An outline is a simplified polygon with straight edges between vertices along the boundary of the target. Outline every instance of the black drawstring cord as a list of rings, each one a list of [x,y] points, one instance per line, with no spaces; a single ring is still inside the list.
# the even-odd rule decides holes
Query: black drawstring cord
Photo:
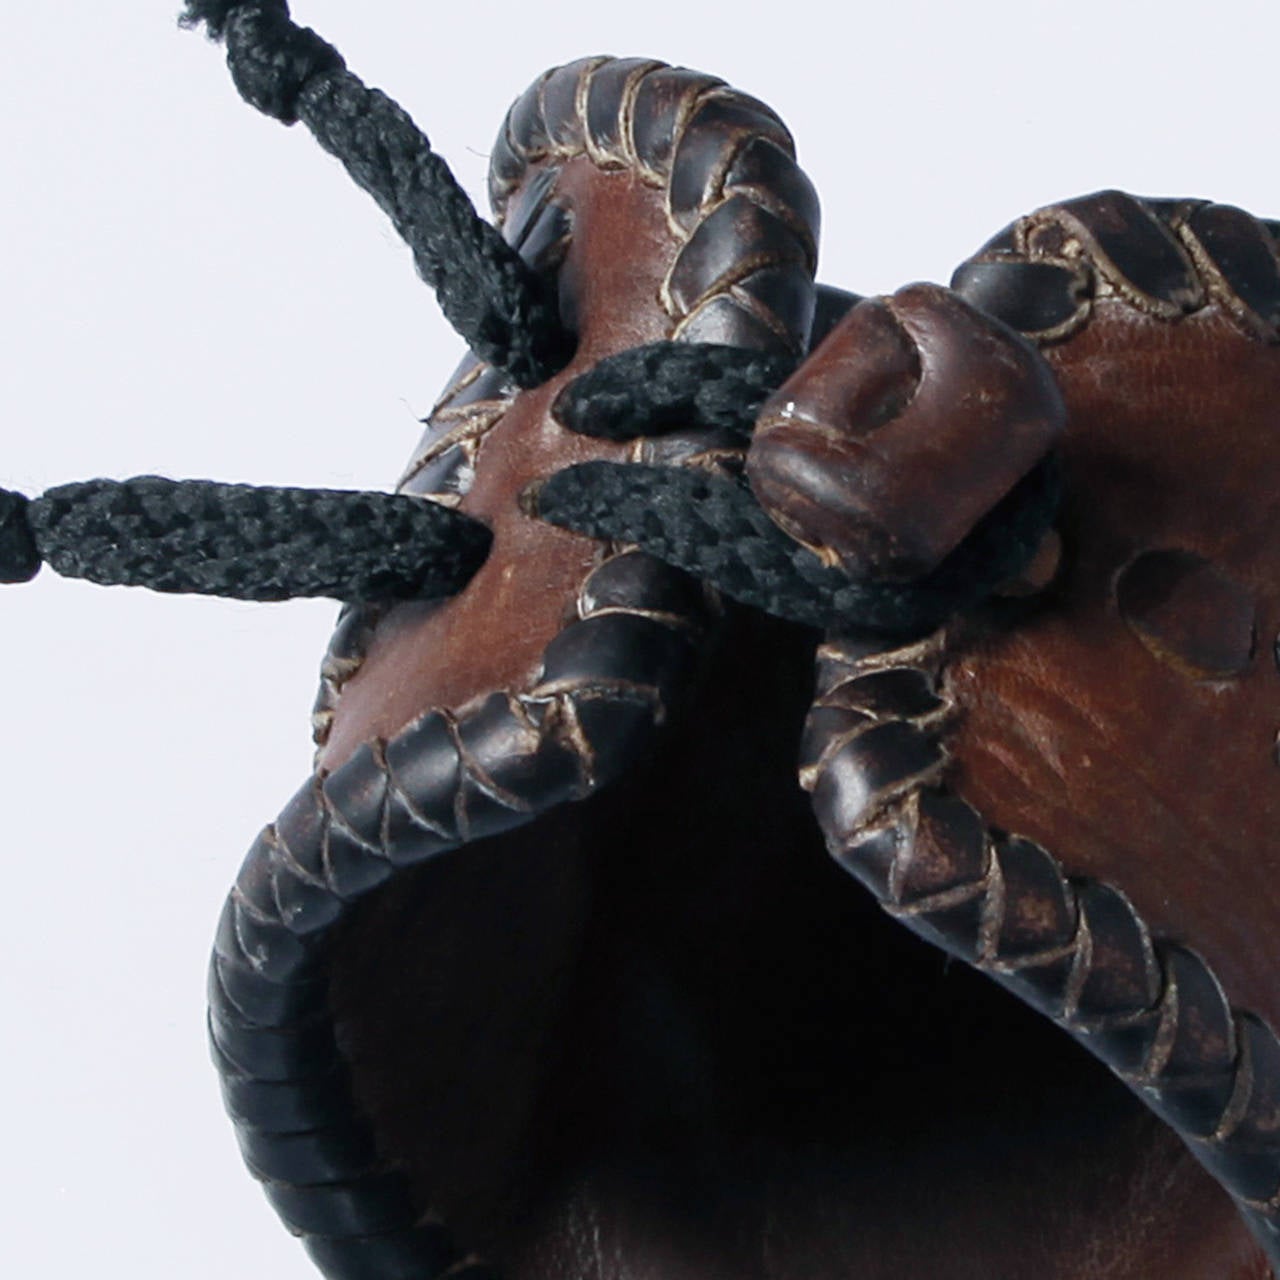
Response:
[[[1051,454],[1000,502],[943,563],[925,578],[903,583],[852,579],[839,568],[829,568],[772,522],[744,483],[688,468],[588,462],[557,472],[531,495],[540,518],[596,537],[636,544],[651,554],[704,580],[732,599],[793,621],[822,628],[854,627],[894,634],[913,633],[936,626],[954,612],[977,603],[1027,566],[1056,513],[1061,487],[1059,460]]]
[[[728,430],[748,439],[761,402],[796,368],[794,358],[718,344],[656,342],[607,357],[565,386],[552,406],[553,417],[568,429],[582,435],[621,441],[683,428],[712,428]]]
[[[572,349],[549,288],[473,207],[428,140],[399,106],[349,73],[339,53],[313,31],[293,24],[286,0],[186,0],[182,23],[225,41],[232,79],[245,101],[286,125],[301,120],[385,211],[411,248],[420,274],[435,289],[446,316],[480,359],[509,373],[520,387],[536,386],[565,364]],[[743,485],[690,471],[587,464],[547,480],[537,498],[543,518],[594,536],[634,542],[717,585],[725,594],[783,616],[822,626],[851,622],[892,632],[928,625],[980,598],[1030,559],[1056,504],[1056,470],[1047,462],[1023,482],[937,571],[917,583],[859,583],[823,565],[774,526]],[[291,594],[345,594],[350,599],[459,589],[466,581],[458,560],[445,554],[449,535],[465,542],[464,524],[409,535],[391,521],[337,553],[322,548],[324,536],[303,543],[292,560],[282,552],[291,540],[283,505],[268,542],[243,544],[167,529],[161,516],[128,556],[111,542],[124,512],[102,502],[77,520],[52,521],[49,494],[28,511],[33,538],[23,533],[19,499],[0,511],[0,571],[30,577],[35,549],[56,567],[100,581],[132,581],[145,560],[148,585],[276,599]],[[552,412],[568,429],[619,441],[685,427],[718,427],[747,440],[759,403],[791,372],[789,363],[766,354],[705,345],[658,343],[606,359],[560,393]],[[332,502],[314,528],[349,528]],[[182,542],[182,553],[150,559],[137,546],[168,546]],[[53,537],[58,523],[82,538],[79,553]],[[291,518],[315,521],[300,498]],[[417,579],[402,535],[420,556]]]
[[[460,590],[484,561],[492,538],[486,526],[468,516],[420,498],[382,493],[262,487],[140,477],[120,482],[99,480],[57,487],[34,499],[0,489],[0,582],[24,582],[34,577],[43,561],[63,576],[83,578],[100,584],[144,586],[160,592],[205,594],[260,602],[321,595],[350,602],[448,596]]]
[[[225,40],[229,68],[240,96],[261,112],[288,125],[302,120],[323,148],[341,161],[354,181],[379,204],[411,249],[420,275],[435,291],[444,314],[479,359],[504,370],[523,388],[538,385],[567,363],[574,343],[561,324],[555,295],[475,209],[449,169],[405,111],[383,93],[369,88],[346,68],[340,54],[313,31],[292,23],[286,0],[188,0],[181,21],[188,28],[203,24],[212,38]]]
[[[444,597],[462,589],[489,552],[490,531],[473,518],[424,499],[402,495],[256,487],[143,477],[123,482],[96,481],[57,488],[34,500],[0,490],[0,581],[27,581],[45,560],[59,573],[103,583],[258,600],[321,595],[349,601]],[[910,583],[853,580],[786,536],[765,513],[744,484],[697,469],[594,462],[568,468],[548,478],[532,496],[540,518],[594,537],[632,543],[705,580],[733,599],[787,619],[822,628],[853,625],[895,634],[922,629],[976,603],[1026,566],[1055,515],[1060,489],[1059,465],[1051,456],[1024,479],[932,574]],[[568,427],[618,440],[680,427],[721,427],[747,439],[757,406],[789,373],[788,362],[730,347],[660,343],[612,356],[566,386],[554,410]]]

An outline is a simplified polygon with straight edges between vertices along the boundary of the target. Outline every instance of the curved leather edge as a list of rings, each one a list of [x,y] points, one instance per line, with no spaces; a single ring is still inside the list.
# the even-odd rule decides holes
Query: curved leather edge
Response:
[[[381,1273],[435,1276],[459,1262],[439,1223],[422,1219],[404,1173],[378,1157],[376,1136],[355,1100],[327,998],[329,954],[335,933],[357,904],[401,872],[462,844],[513,830],[555,805],[588,795],[628,765],[689,676],[709,606],[704,592],[683,575],[636,551],[613,547],[576,587],[570,618],[546,646],[536,678],[524,687],[490,689],[458,707],[428,706],[409,716],[403,728],[326,759],[250,850],[222,915],[210,975],[210,1032],[227,1106],[247,1162],[290,1231],[303,1237],[316,1264],[333,1280],[354,1280],[376,1261]],[[681,246],[660,293],[675,337],[803,349],[812,318],[816,199],[791,158],[789,135],[768,109],[708,78],[645,61],[590,59],[547,73],[511,110],[492,159],[504,215],[526,179],[534,189],[532,217],[506,226],[512,239],[533,234],[546,203],[527,147],[517,156],[510,145],[520,130],[555,138],[556,155],[540,154],[538,164],[586,159],[603,170],[630,164],[643,181],[666,188],[669,226]],[[467,362],[434,415],[437,437],[410,467],[409,488],[449,504],[464,496],[475,453],[428,476],[426,465],[495,428],[516,398],[485,370]],[[322,746],[388,610],[359,607],[347,611],[329,648],[314,723]],[[725,448],[702,432],[637,446],[639,458],[707,465],[722,462]],[[529,249],[534,258],[556,244],[553,234]]]
[[[1068,853],[994,827],[952,787],[949,743],[959,710],[945,679],[955,651],[946,628],[910,644],[885,650],[853,635],[829,637],[821,652],[819,690],[808,723],[802,773],[833,858],[871,890],[885,910],[924,938],[975,967],[1054,1020],[1101,1059],[1180,1135],[1196,1157],[1230,1194],[1273,1267],[1280,1266],[1280,1039],[1265,1017],[1237,1003],[1192,939],[1159,936],[1126,894],[1124,884],[1073,873]],[[953,289],[1048,349],[1088,328],[1102,300],[1168,326],[1214,308],[1249,342],[1276,344],[1280,275],[1274,226],[1236,209],[1198,200],[1146,201],[1117,192],[1105,192],[1038,211],[1016,222],[955,272]]]

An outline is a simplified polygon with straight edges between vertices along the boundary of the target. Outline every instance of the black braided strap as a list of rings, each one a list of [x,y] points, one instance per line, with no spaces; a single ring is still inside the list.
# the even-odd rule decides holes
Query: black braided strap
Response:
[[[444,161],[431,150],[428,139],[397,104],[347,71],[339,54],[313,31],[293,24],[286,0],[188,0],[181,22],[189,28],[203,23],[212,37],[226,40],[228,64],[237,90],[250,105],[285,124],[304,122],[324,149],[339,159],[355,182],[376,200],[411,249],[420,275],[436,291],[443,313],[479,359],[507,371],[520,386],[537,386],[566,363],[572,346],[561,325],[556,304],[539,279],[490,223],[482,220]]]
[[[853,580],[792,540],[771,521],[745,486],[710,474],[674,468],[594,462],[569,467],[548,479],[534,497],[538,515],[549,522],[597,537],[633,543],[661,559],[702,578],[729,597],[786,619],[818,627],[851,626],[892,634],[911,633],[936,625],[954,612],[975,603],[1027,566],[1056,511],[1060,488],[1059,464],[1052,455],[1033,470],[930,575],[912,582],[892,583]]]
[[[760,404],[795,368],[795,360],[777,353],[716,344],[666,341],[637,347],[604,359],[563,388],[552,407],[552,414],[565,428],[586,436],[622,441],[669,430],[702,427],[731,430],[748,439]]]
[[[205,594],[265,602],[303,596],[327,596],[346,601],[446,596],[460,589],[484,560],[492,536],[484,524],[423,499],[382,493],[278,488],[140,477],[121,482],[97,480],[57,487],[30,502],[27,518],[37,552],[58,573],[107,585],[136,585],[163,592]]]

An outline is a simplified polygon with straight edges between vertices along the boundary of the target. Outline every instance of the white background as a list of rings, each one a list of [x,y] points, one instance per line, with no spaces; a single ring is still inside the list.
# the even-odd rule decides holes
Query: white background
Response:
[[[46,572],[31,586],[0,588],[0,887],[0,1133],[0,1275],[28,1277],[305,1278],[314,1274],[242,1169],[204,1052],[203,980],[211,927],[245,847],[307,772],[314,673],[336,608],[322,601],[264,606],[157,597],[63,581]],[[433,397],[461,351],[382,216],[300,128],[286,131],[238,102],[218,50],[174,25],[178,0],[7,4],[0,58],[3,165],[0,214],[0,483],[30,493],[67,480],[142,473],[307,485],[382,486],[394,479]],[[1271,3],[855,3],[737,3],[713,9],[690,0],[582,4],[296,0],[295,16],[337,44],[353,70],[407,106],[477,199],[482,199],[487,146],[508,103],[541,69],[587,53],[645,54],[711,71],[771,103],[789,123],[825,204],[822,279],[866,293],[948,276],[954,265],[1013,217],[1048,201],[1114,184],[1142,194],[1204,195],[1280,217],[1280,169],[1276,156],[1278,9]]]

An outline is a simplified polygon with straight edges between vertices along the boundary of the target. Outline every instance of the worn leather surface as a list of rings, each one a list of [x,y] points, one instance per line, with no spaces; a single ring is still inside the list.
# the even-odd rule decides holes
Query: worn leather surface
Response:
[[[513,832],[463,845],[367,894],[332,940],[332,1006],[357,1100],[373,1119],[380,1152],[409,1171],[417,1201],[509,1280],[753,1280],[1040,1277],[1046,1280],[1259,1280],[1267,1271],[1233,1204],[1169,1131],[1100,1065],[1038,1014],[913,938],[831,865],[795,775],[795,746],[812,692],[813,634],[731,609],[706,657],[701,689],[615,787]],[[1204,756],[1146,694],[1178,688],[1199,707],[1224,693],[1186,677],[1140,675],[1130,696],[1128,670],[1186,645],[1155,607],[1167,581],[1234,602],[1217,577],[1157,565],[1131,580],[1125,612],[1145,619],[1141,636],[1093,589],[1081,598],[1110,647],[1101,708],[1046,678],[1046,660],[1002,628],[974,632],[951,676],[967,715],[954,747],[968,795],[1025,830],[1038,769],[992,743],[1054,742],[1055,725],[1038,722],[1045,696],[1066,725],[1060,776],[1097,767],[1069,734],[1072,713],[1115,736],[1109,778],[1129,769],[1123,801],[1103,784],[1097,809],[1064,805],[1055,819],[1093,836],[1102,867],[1109,819],[1152,823],[1150,910],[1197,929],[1228,899],[1220,883],[1203,907],[1172,907],[1160,894],[1193,897],[1226,863],[1224,834],[1240,828],[1224,807],[1208,826],[1151,819],[1157,779],[1135,760],[1164,729],[1172,792],[1201,784],[1189,763]],[[333,770],[432,708],[466,706],[493,689],[529,682],[598,552],[586,542],[529,522],[517,503],[525,484],[576,459],[620,456],[618,447],[567,435],[545,413],[563,378],[514,402],[489,426],[473,483],[457,485],[461,506],[495,523],[495,555],[465,595],[442,609],[403,607],[377,620],[344,678],[320,760]],[[665,335],[654,290],[672,286],[666,212],[640,170],[612,169],[607,112],[592,143],[606,160],[568,159],[556,192],[577,227],[561,272],[581,304],[582,346],[566,377],[607,351]],[[1233,433],[1231,412],[1211,398],[1181,402],[1158,384],[1184,355],[1142,330],[1119,330],[1068,390],[1084,404],[1117,374],[1104,361],[1132,358],[1153,410],[1134,435],[1154,449],[1163,411],[1190,432],[1193,409]],[[1068,565],[1089,554],[1114,559],[1151,479],[1136,460],[1114,468],[1123,521],[1093,553],[1066,522]],[[1218,516],[1199,511],[1194,552],[1253,587]],[[634,104],[635,142],[659,163],[664,99],[656,88]],[[1185,874],[1164,867],[1162,841],[1193,832],[1208,846]],[[1116,445],[1105,421],[1069,459],[1078,480]],[[1045,610],[1025,633],[1049,646],[1075,643]],[[725,217],[745,241],[769,229],[739,204]],[[738,323],[717,304],[696,318],[712,336]],[[1227,754],[1256,783],[1253,735]],[[1211,647],[1215,672],[1238,648],[1239,608],[1229,638]],[[744,164],[744,183],[778,162],[762,144]],[[1236,975],[1262,989],[1266,961],[1238,958]],[[1268,898],[1239,937],[1262,948]],[[696,190],[672,195],[676,224],[698,203]],[[1252,376],[1255,354],[1232,353],[1232,372]],[[1234,925],[1199,935],[1225,951]],[[1277,629],[1269,599],[1259,625]],[[719,268],[703,254],[704,283]]]
[[[790,535],[854,577],[896,580],[927,575],[1044,455],[1061,432],[1066,412],[1049,368],[1026,340],[940,286],[912,285],[887,298],[865,300],[852,309],[790,379],[761,406],[746,468],[759,502]]]
[[[763,619],[733,618],[699,697],[651,759],[616,787],[502,841],[468,846],[368,901],[339,947],[336,994],[361,1089],[386,1148],[416,1170],[421,1198],[512,1280],[674,1278],[678,1280],[885,1280],[904,1275],[970,1280],[1038,1274],[1058,1280],[1257,1280],[1257,1250],[1225,1195],[1184,1149],[1110,1074],[1038,1014],[912,937],[830,863],[794,776],[793,747],[809,697],[813,635]]]
[[[1275,1263],[1280,1209],[1280,1056],[1269,954],[1275,910],[1275,686],[1277,453],[1274,446],[1277,334],[1274,301],[1280,276],[1273,225],[1199,201],[1146,201],[1109,191],[1029,214],[955,273],[956,287],[1003,318],[1024,325],[1054,370],[1070,415],[1062,449],[1068,498],[1044,568],[1015,594],[922,639],[885,644],[852,631],[829,637],[821,652],[818,695],[807,723],[801,773],[833,856],[909,929],[976,967],[1060,1024],[1123,1077],[1234,1196],[1240,1213]],[[969,458],[938,459],[962,483]]]
[[[950,743],[960,788],[997,826],[1031,835],[1066,857],[1070,871],[1121,885],[1157,934],[1190,941],[1218,972],[1233,1002],[1280,1026],[1280,991],[1272,953],[1280,907],[1275,843],[1280,814],[1276,737],[1280,724],[1280,680],[1273,649],[1280,623],[1280,450],[1277,446],[1280,349],[1247,337],[1212,306],[1171,326],[1115,302],[1100,305],[1090,325],[1069,341],[1045,348],[1071,409],[1071,426],[1064,449],[1068,496],[1060,527],[1068,552],[1064,574],[1043,608],[1011,630],[975,628],[957,637],[948,681],[964,712]],[[1201,557],[1214,578],[1166,575],[1140,593],[1142,559],[1159,550]],[[1161,627],[1161,606],[1186,621],[1178,628]]]
[[[485,460],[460,508],[490,523],[495,535],[491,556],[461,595],[445,604],[404,604],[383,620],[358,674],[344,687],[342,707],[322,758],[326,767],[338,764],[364,739],[392,734],[430,706],[459,707],[488,691],[531,684],[546,645],[566,621],[578,584],[599,556],[596,543],[525,515],[516,499],[528,484],[569,463],[599,458],[623,461],[629,446],[574,435],[553,422],[548,410],[562,386],[605,354],[668,336],[668,320],[653,302],[678,247],[662,225],[661,193],[627,170],[601,175],[585,156],[567,162],[557,184],[557,199],[585,232],[573,237],[560,275],[562,295],[577,302],[579,343],[574,359],[558,376],[514,401],[484,441]]]

